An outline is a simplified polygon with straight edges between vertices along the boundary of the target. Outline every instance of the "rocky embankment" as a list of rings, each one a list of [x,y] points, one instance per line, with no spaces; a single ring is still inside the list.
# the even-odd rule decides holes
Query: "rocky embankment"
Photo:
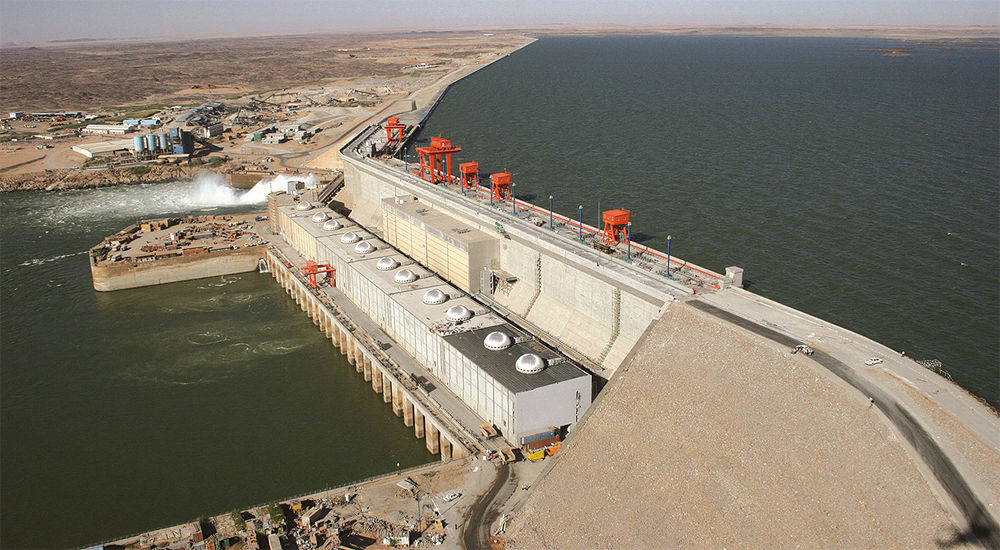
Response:
[[[200,170],[210,168],[207,166],[165,165],[143,165],[95,170],[76,169],[50,170],[14,175],[0,175],[0,192],[40,190],[48,191],[89,188],[146,183],[158,183],[171,181],[192,176]],[[226,165],[210,167],[212,171],[221,172],[227,169]]]

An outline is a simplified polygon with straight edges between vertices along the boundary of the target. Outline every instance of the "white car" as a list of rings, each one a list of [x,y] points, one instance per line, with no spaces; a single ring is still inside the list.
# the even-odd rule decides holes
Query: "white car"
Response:
[[[865,361],[865,365],[870,366],[876,365],[882,363],[883,361],[884,360],[878,357],[873,357]]]

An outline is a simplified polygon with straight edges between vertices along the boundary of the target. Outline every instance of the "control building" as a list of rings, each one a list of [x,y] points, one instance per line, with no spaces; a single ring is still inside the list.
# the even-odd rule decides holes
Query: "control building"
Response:
[[[336,268],[336,287],[346,295],[386,333],[430,372],[433,384],[446,386],[484,420],[496,426],[508,441],[519,446],[529,436],[555,428],[567,428],[575,424],[590,405],[592,395],[591,376],[529,334],[504,321],[492,311],[347,218],[324,207],[316,207],[304,201],[293,206],[277,206],[279,231],[288,243],[307,259]]]

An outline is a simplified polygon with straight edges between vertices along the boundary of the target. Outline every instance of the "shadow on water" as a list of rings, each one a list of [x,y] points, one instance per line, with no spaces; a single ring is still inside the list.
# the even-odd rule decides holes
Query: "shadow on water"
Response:
[[[647,233],[636,231],[631,231],[630,237],[633,242],[640,243],[644,243],[653,240],[655,236]]]

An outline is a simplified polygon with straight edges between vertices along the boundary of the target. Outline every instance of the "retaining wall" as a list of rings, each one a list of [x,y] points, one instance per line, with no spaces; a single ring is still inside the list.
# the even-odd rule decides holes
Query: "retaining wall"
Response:
[[[118,262],[100,265],[94,265],[92,257],[90,261],[94,288],[98,291],[110,291],[156,285],[160,284],[253,271],[257,268],[258,262],[264,255],[264,245],[237,250],[175,257],[142,263],[136,265],[129,262]]]

